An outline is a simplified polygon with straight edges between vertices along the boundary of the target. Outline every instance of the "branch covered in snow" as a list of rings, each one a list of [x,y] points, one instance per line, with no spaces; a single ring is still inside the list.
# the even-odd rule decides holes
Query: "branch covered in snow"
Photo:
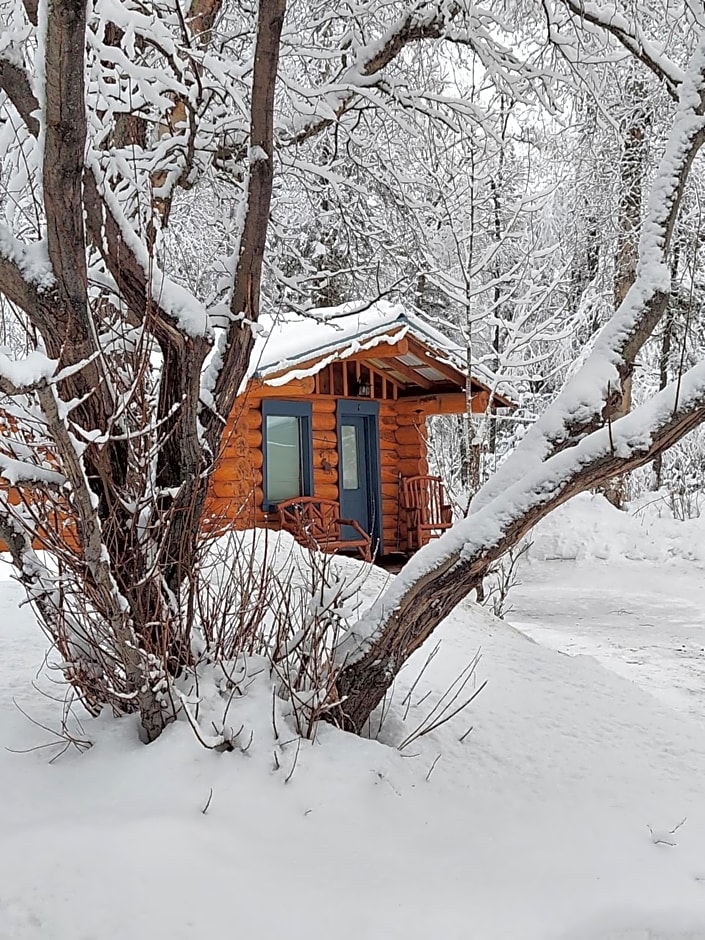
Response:
[[[300,145],[333,125],[377,86],[401,102],[405,100],[406,83],[385,85],[382,74],[409,46],[431,40],[444,40],[452,44],[470,47],[489,74],[499,83],[519,94],[515,78],[521,79],[524,83],[541,75],[497,39],[506,26],[488,9],[453,0],[449,3],[432,0],[418,0],[377,37],[356,46],[347,41],[340,51],[342,66],[333,79],[315,88],[306,88],[290,81],[290,93],[297,112],[288,142]],[[407,102],[409,107],[421,108],[418,94]]]
[[[572,496],[649,462],[705,420],[705,365],[699,365],[630,414],[614,421],[621,383],[631,374],[636,356],[666,308],[671,290],[667,254],[680,202],[692,163],[705,138],[705,39],[703,35],[679,88],[679,106],[651,192],[640,244],[636,280],[618,310],[601,333],[589,359],[473,502],[472,512],[439,539],[418,551],[389,589],[353,629],[337,651],[344,664],[337,685],[343,702],[337,718],[343,725],[358,729],[380,700],[403,664],[459,601],[480,584],[489,565],[511,547],[541,518]]]
[[[647,37],[637,20],[618,13],[613,5],[602,5],[584,0],[561,0],[562,4],[570,10],[580,21],[592,24],[609,34],[619,41],[629,53],[641,61],[665,84],[669,94],[676,98],[678,86],[684,78],[684,73],[659,47],[659,43],[655,42]]]
[[[584,435],[605,424],[620,408],[624,383],[632,374],[636,357],[664,313],[670,297],[670,275],[668,253],[686,182],[695,157],[705,141],[705,40],[703,36],[679,86],[679,104],[649,196],[647,214],[642,227],[636,277],[623,302],[600,333],[588,358],[537,422],[533,425],[512,455],[473,500],[471,512],[475,512],[552,454],[575,443]]]
[[[56,284],[46,250],[46,242],[27,244],[14,237],[7,227],[0,224],[0,290],[9,300],[28,313],[40,310],[44,302],[50,302],[50,298],[43,296]]]
[[[348,727],[357,728],[379,701],[403,662],[424,642],[435,627],[471,591],[479,585],[490,564],[506,552],[543,517],[576,494],[595,487],[621,473],[643,466],[705,420],[705,364],[698,365],[643,405],[606,428],[592,432],[577,445],[555,455],[507,489],[503,496],[456,524],[438,540],[420,548],[391,585],[341,642],[336,655],[343,664],[337,683],[342,701],[339,720]]]
[[[269,223],[270,208],[274,178],[274,104],[282,30],[286,5],[285,0],[260,0],[253,68],[250,132],[250,153],[255,153],[257,158],[249,161],[247,174],[245,199],[241,208],[241,226],[235,257],[235,275],[230,308],[232,316],[220,337],[208,380],[216,410],[208,412],[202,419],[208,430],[212,449],[221,428],[221,420],[229,415],[245,376],[254,342],[252,327],[259,315],[262,268]]]

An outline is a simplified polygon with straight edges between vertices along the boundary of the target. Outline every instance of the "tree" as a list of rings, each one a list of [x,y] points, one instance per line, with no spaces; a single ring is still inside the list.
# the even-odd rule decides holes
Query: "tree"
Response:
[[[5,223],[0,230],[0,288],[29,339],[26,357],[0,356],[4,425],[0,463],[5,480],[22,488],[0,492],[0,534],[47,631],[64,656],[67,674],[89,708],[139,712],[145,739],[153,740],[173,715],[168,680],[189,664],[205,496],[225,424],[247,372],[260,305],[293,285],[279,264],[265,272],[267,242],[275,258],[286,250],[277,240],[277,170],[322,176],[333,154],[343,162],[335,180],[347,179],[341,153],[377,147],[381,127],[414,121],[463,124],[483,120],[483,106],[425,92],[411,52],[423,46],[429,61],[442,62],[446,46],[474,58],[499,92],[530,107],[554,106],[550,85],[564,77],[552,61],[543,30],[574,69],[579,43],[571,44],[569,33],[586,23],[640,58],[679,101],[643,228],[637,279],[585,365],[496,476],[476,497],[470,517],[432,548],[417,555],[390,591],[341,645],[337,684],[342,703],[329,714],[347,727],[359,728],[402,664],[485,572],[535,521],[571,495],[652,458],[705,418],[705,382],[698,366],[633,413],[613,421],[640,349],[664,312],[669,296],[667,254],[683,189],[704,136],[703,51],[699,45],[685,71],[659,52],[642,27],[571,0],[518,12],[515,37],[493,9],[457,2],[371,3],[358,8],[297,0],[260,0],[255,8],[225,0],[202,0],[145,8],[136,0],[105,5],[77,0],[17,0],[5,9],[0,81],[8,121],[2,133]],[[215,182],[227,188],[215,233],[222,251],[194,294],[171,251],[177,238],[187,252],[193,230],[185,211],[195,194],[213,197]],[[60,577],[34,550],[39,537],[61,560]],[[312,169],[312,146],[326,135],[332,142]]]
[[[655,72],[666,76],[678,89],[678,106],[662,159],[653,183],[639,245],[639,259],[635,280],[617,310],[600,334],[590,356],[496,474],[475,497],[468,518],[412,559],[401,576],[350,634],[340,652],[345,660],[337,686],[345,704],[341,710],[350,727],[358,727],[380,700],[404,661],[416,650],[459,601],[479,585],[490,564],[515,544],[537,521],[578,492],[600,485],[619,474],[646,464],[705,419],[705,369],[701,362],[629,415],[624,413],[623,402],[638,354],[667,309],[670,293],[669,248],[683,192],[696,156],[705,141],[705,36],[701,29],[698,44],[685,71],[676,70],[666,58],[651,59],[649,42],[639,48]],[[596,12],[591,19],[609,29],[619,19],[605,12],[603,22]],[[628,23],[624,20],[627,47],[636,42]]]

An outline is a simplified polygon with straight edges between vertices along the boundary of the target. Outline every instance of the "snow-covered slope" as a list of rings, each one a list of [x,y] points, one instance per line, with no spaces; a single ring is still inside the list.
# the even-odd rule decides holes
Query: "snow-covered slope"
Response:
[[[248,755],[207,753],[181,722],[148,748],[137,744],[133,723],[104,718],[84,724],[96,746],[83,756],[71,752],[50,766],[45,749],[18,756],[4,748],[28,748],[51,739],[14,708],[13,698],[38,721],[56,725],[61,709],[29,686],[42,658],[42,640],[26,611],[17,613],[15,584],[0,583],[3,625],[0,631],[0,846],[0,937],[22,940],[192,940],[213,936],[320,938],[531,940],[607,940],[611,938],[705,938],[705,736],[701,727],[585,657],[573,658],[545,649],[467,603],[442,628],[443,644],[416,688],[415,700],[436,689],[402,724],[401,688],[378,741],[363,740],[323,727],[315,744],[285,744],[275,771],[271,703],[254,695],[236,703],[236,716],[255,730]],[[479,678],[490,680],[469,711],[400,752],[390,746],[411,730],[480,646]],[[654,844],[648,830],[670,830],[687,817],[670,846]],[[408,686],[424,660],[417,659],[400,684]],[[368,588],[371,596],[385,576],[375,571]],[[280,742],[294,736],[279,726]]]
[[[664,498],[653,497],[631,507],[629,511],[618,510],[602,496],[585,493],[575,497],[552,513],[536,526],[530,535],[531,543],[530,558],[534,560],[562,560],[649,561],[657,563],[668,563],[672,561],[692,561],[705,566],[705,516],[681,521],[674,519]]]

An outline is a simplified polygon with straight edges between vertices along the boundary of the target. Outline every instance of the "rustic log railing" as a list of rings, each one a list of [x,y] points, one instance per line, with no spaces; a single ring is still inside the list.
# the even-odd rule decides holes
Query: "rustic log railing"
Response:
[[[313,497],[296,497],[276,504],[281,527],[293,535],[297,542],[310,549],[319,549],[327,552],[348,551],[357,551],[364,561],[371,562],[372,555],[371,538],[354,519],[345,519],[340,517],[340,507],[337,501]],[[347,538],[343,533],[344,526],[354,530],[355,535]]]
[[[452,507],[446,503],[443,481],[439,476],[420,475],[401,478],[401,508],[406,512],[407,532],[407,551],[412,552],[420,548],[452,525]]]

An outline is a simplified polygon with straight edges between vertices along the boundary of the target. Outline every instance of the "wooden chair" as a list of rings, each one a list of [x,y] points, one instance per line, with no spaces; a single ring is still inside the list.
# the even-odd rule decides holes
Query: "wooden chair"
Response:
[[[292,534],[298,543],[310,549],[320,549],[327,552],[346,551],[357,551],[364,561],[372,561],[371,537],[362,528],[356,520],[340,518],[339,502],[313,497],[296,497],[277,503],[277,510],[281,527]],[[344,537],[342,531],[343,526],[351,528],[355,534],[351,537]]]
[[[452,526],[452,507],[445,502],[444,486],[440,476],[420,476],[401,477],[401,508],[406,511],[407,531],[407,551],[412,552],[420,548]]]

